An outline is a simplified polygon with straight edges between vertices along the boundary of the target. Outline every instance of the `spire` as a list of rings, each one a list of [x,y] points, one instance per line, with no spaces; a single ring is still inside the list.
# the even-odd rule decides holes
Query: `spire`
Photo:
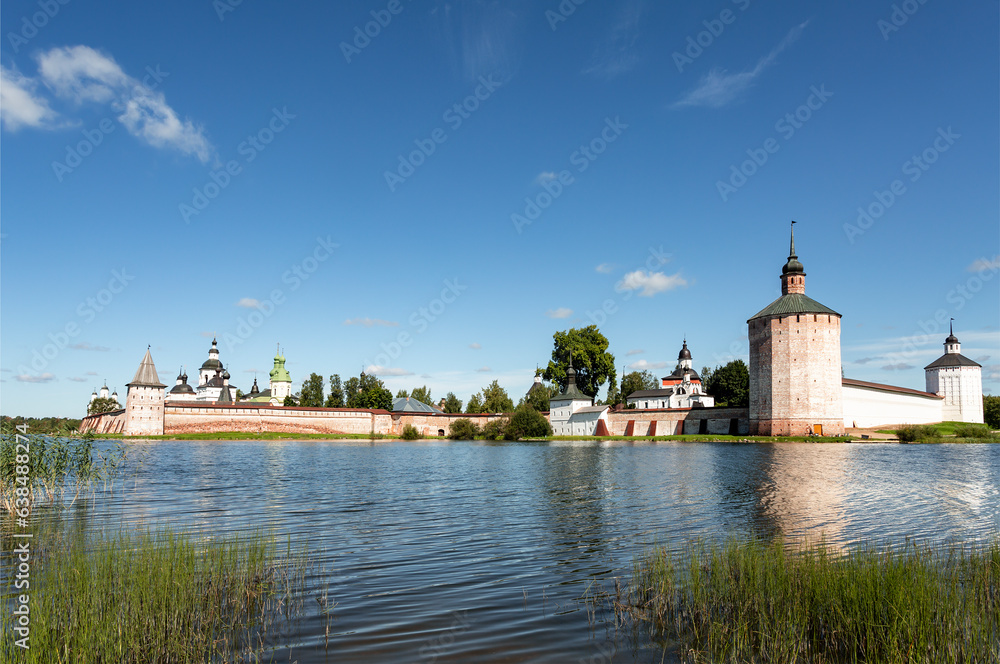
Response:
[[[953,324],[954,318],[951,318],[949,328],[949,334],[944,343],[947,353],[960,353],[960,343],[953,331]]]
[[[162,388],[167,387],[159,381],[158,376],[151,356],[150,349],[147,347],[147,351],[137,371],[132,380],[128,385],[129,387],[136,386],[142,386]]]
[[[804,294],[805,290],[804,285],[804,278],[806,275],[803,264],[799,261],[795,250],[794,233],[794,227],[795,221],[791,221],[790,246],[788,259],[782,270],[781,280],[782,286],[782,294],[785,295],[792,293]]]

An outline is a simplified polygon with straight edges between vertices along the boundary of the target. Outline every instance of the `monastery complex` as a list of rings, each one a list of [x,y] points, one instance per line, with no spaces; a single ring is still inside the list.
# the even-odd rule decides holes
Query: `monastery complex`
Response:
[[[848,427],[865,428],[946,421],[983,422],[981,365],[961,354],[961,345],[953,330],[944,341],[944,354],[925,368],[925,391],[843,378],[840,346],[841,314],[805,295],[805,269],[796,254],[793,230],[788,258],[781,271],[781,296],[748,319],[750,396],[749,407],[716,407],[692,367],[692,355],[685,339],[675,370],[661,380],[661,388],[626,394],[629,409],[619,410],[597,405],[576,387],[576,373],[570,361],[566,389],[550,399],[549,419],[555,435],[610,436],[694,434],[745,434],[765,436],[843,435]],[[161,383],[148,349],[129,385],[124,409],[83,418],[80,430],[136,436],[228,431],[397,435],[409,424],[427,438],[448,435],[453,420],[468,417],[481,425],[503,414],[445,414],[432,407],[394,406],[394,411],[283,406],[293,384],[280,351],[276,354],[268,388],[261,392],[255,379],[252,389],[238,401],[214,339],[207,359],[200,369],[197,387],[189,385],[183,368],[171,390]],[[541,386],[538,376],[532,390]]]

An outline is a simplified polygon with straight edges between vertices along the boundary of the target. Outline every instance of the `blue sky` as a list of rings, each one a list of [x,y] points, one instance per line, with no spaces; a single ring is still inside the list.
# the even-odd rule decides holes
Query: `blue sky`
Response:
[[[495,378],[517,399],[550,356],[553,332],[597,322],[619,364],[663,374],[672,367],[685,334],[698,368],[747,357],[746,320],[777,296],[792,218],[809,295],[843,314],[842,354],[847,377],[923,389],[923,366],[939,355],[951,316],[966,355],[984,364],[984,389],[1000,392],[1000,275],[997,2],[864,3],[719,1],[683,4],[632,1],[239,3],[228,1],[93,4],[6,1],[0,9],[2,219],[2,413],[81,417],[95,385],[124,390],[149,344],[163,382],[172,384],[181,364],[194,376],[215,334],[235,385],[247,390],[256,372],[263,384],[279,342],[296,385],[311,372],[349,376],[368,366],[394,390],[427,384],[436,398],[452,390],[463,400]]]

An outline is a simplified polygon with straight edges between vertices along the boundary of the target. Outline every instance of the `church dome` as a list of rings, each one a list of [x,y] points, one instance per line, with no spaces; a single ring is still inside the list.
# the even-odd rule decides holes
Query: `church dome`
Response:
[[[678,356],[678,360],[691,360],[692,356],[688,348],[685,340],[683,344],[682,348]]]

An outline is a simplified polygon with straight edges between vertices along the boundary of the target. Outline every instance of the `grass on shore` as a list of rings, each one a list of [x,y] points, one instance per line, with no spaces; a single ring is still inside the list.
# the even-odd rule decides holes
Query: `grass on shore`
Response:
[[[134,535],[118,534],[88,540],[81,534],[33,539],[34,547],[49,539],[45,553],[33,552],[30,594],[30,649],[25,651],[13,645],[11,611],[4,609],[0,624],[5,637],[0,660],[33,663],[112,662],[124,664],[146,662],[214,662],[259,661],[274,645],[274,636],[294,614],[294,608],[300,605],[308,561],[304,554],[293,551],[290,543],[280,547],[273,536],[254,534],[204,541],[191,535],[167,531]],[[325,595],[317,598],[329,620]]]
[[[851,436],[834,437],[814,436],[760,436],[709,434],[691,434],[689,435],[637,436],[552,436],[540,440],[562,441],[581,440],[624,441],[640,441],[663,442],[667,441],[706,442],[730,442],[735,443],[754,442],[800,442],[823,443],[842,443],[854,440]]]
[[[842,557],[824,546],[790,549],[783,542],[731,541],[720,547],[697,543],[674,555],[659,547],[636,563],[629,586],[604,597],[610,602],[618,625],[630,626],[638,638],[650,638],[663,646],[675,648],[684,662],[885,662],[1000,662],[1000,538],[994,537],[989,544],[978,546],[953,545],[934,548],[909,543],[901,549],[862,547]]]

